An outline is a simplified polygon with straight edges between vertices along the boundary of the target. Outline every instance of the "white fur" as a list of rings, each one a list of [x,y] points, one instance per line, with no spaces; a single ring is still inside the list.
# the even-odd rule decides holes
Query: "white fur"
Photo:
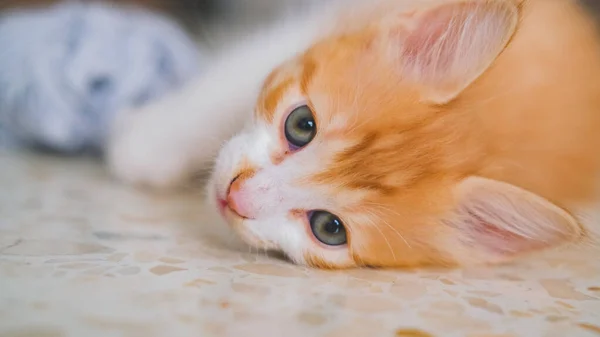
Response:
[[[286,95],[281,99],[272,123],[267,123],[259,119],[253,120],[244,130],[228,141],[219,153],[208,188],[208,199],[212,204],[216,198],[225,199],[228,188],[233,178],[237,176],[246,164],[256,169],[256,174],[244,182],[244,186],[241,197],[246,200],[246,207],[252,211],[252,219],[242,219],[230,213],[228,219],[245,241],[259,248],[281,250],[297,263],[305,263],[305,253],[339,265],[348,265],[353,263],[346,248],[328,248],[316,242],[311,235],[307,216],[296,218],[289,215],[294,210],[317,210],[324,209],[341,213],[340,206],[346,204],[348,200],[343,196],[332,196],[330,190],[305,182],[307,178],[320,171],[332,154],[335,144],[328,143],[326,147],[319,135],[306,147],[278,165],[274,165],[270,160],[271,151],[288,145],[281,142],[281,124],[291,109],[302,104],[304,100],[299,88],[291,88]]]
[[[183,90],[148,106],[121,114],[121,118],[116,122],[107,153],[107,159],[112,172],[125,182],[160,187],[169,187],[181,183],[194,171],[211,162],[224,141],[240,130],[250,116],[262,83],[274,67],[301,51],[305,50],[326,25],[325,15],[309,11],[287,19],[266,29],[218,54],[207,73]]]

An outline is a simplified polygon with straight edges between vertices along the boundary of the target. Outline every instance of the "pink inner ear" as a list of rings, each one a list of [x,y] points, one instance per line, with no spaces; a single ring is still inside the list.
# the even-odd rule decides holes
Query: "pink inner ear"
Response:
[[[505,230],[491,223],[486,221],[473,212],[468,211],[469,216],[464,222],[466,237],[464,241],[468,244],[473,244],[479,246],[484,246],[491,254],[502,256],[509,256],[515,254],[526,253],[542,249],[549,244],[539,240],[533,240],[510,231]]]
[[[460,26],[455,23],[464,20],[465,10],[457,11],[455,7],[460,6],[466,6],[470,4],[451,5],[444,5],[432,11],[425,14],[420,20],[421,22],[416,30],[407,36],[403,45],[403,56],[406,67],[425,70],[428,69],[434,69],[441,70],[450,68],[457,46],[450,45],[460,43]],[[456,18],[452,19],[452,13],[455,13]],[[444,43],[448,47],[441,47]]]
[[[409,28],[402,26],[402,33],[394,32],[391,37],[391,41],[399,41],[400,57],[397,61],[401,64],[403,75],[408,79],[424,86],[424,99],[438,103],[446,103],[454,98],[480,76],[494,61],[505,47],[515,31],[518,20],[518,9],[509,1],[484,1],[470,0],[460,2],[454,1],[434,7],[423,12]]]
[[[501,260],[509,259],[518,255],[556,246],[575,239],[582,234],[582,230],[575,218],[565,211],[541,197],[535,194],[506,183],[478,177],[472,177],[466,179],[457,185],[456,190],[458,203],[453,216],[445,223],[456,230],[457,239],[463,247],[473,254],[480,254],[491,262]]]

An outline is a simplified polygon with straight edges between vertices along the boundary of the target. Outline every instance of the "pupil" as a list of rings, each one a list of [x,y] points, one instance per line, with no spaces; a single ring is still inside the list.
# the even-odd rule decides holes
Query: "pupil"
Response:
[[[313,129],[314,127],[314,122],[313,120],[308,118],[303,118],[305,119],[301,119],[298,123],[298,128],[304,130],[309,131]]]
[[[328,222],[325,226],[325,231],[331,234],[335,234],[339,232],[340,228],[340,227],[337,221],[330,221],[332,222]]]

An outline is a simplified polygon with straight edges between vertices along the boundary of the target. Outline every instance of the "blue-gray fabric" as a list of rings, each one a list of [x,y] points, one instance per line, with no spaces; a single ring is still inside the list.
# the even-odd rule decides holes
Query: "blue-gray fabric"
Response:
[[[201,66],[201,58],[195,44],[178,25],[165,16],[137,8],[125,8],[96,3],[66,2],[48,8],[14,10],[0,14],[0,134],[0,142],[40,146],[62,152],[74,152],[89,148],[102,149],[111,121],[120,110],[144,104],[178,87],[197,74]]]

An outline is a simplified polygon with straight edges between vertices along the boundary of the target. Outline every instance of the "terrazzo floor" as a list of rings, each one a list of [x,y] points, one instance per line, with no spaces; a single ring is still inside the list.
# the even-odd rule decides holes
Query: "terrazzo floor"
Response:
[[[0,337],[183,336],[207,337],[218,336],[273,337],[318,336],[334,337],[455,336],[480,337],[538,336],[551,337],[600,336],[600,255],[592,250],[550,254],[509,266],[448,271],[444,270],[401,271],[361,270],[334,272],[306,269],[256,251],[238,250],[212,233],[218,225],[202,207],[199,192],[192,190],[175,195],[140,192],[120,185],[110,179],[99,164],[92,161],[2,152],[0,156]]]

